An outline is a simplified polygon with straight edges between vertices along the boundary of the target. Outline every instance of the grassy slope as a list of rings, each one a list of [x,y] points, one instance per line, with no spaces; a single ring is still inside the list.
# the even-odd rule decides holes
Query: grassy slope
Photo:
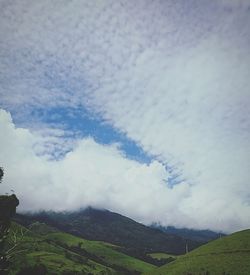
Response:
[[[164,259],[172,258],[177,259],[175,258],[179,257],[179,256],[163,253],[151,253],[147,255],[149,255],[149,256],[155,259],[159,259],[157,260]]]
[[[87,274],[90,273],[95,274],[99,274],[102,272],[106,272],[103,274],[117,274],[114,270],[71,252],[59,246],[49,243],[41,236],[28,230],[25,228],[17,224],[12,224],[9,240],[11,242],[10,238],[15,231],[19,239],[18,243],[19,243],[18,247],[16,248],[16,252],[21,252],[14,255],[12,261],[10,274],[15,274],[23,267],[31,266],[41,264],[45,265],[47,267],[49,274],[61,274],[64,272],[70,271]],[[24,237],[20,238],[21,229],[24,233]],[[65,253],[69,254],[67,259]]]
[[[47,238],[56,242],[62,245],[66,245],[69,247],[77,247],[81,243],[81,248],[89,253],[94,255],[98,257],[108,265],[116,265],[132,271],[135,270],[141,272],[145,272],[153,269],[155,267],[152,265],[119,252],[115,250],[116,246],[104,242],[98,241],[91,241],[80,238],[66,233],[59,232],[57,233],[51,233],[47,235]]]
[[[19,242],[18,251],[22,250],[22,252],[17,254],[16,255],[11,265],[11,274],[16,274],[21,267],[30,266],[37,264],[42,264],[46,266],[50,274],[62,274],[68,271],[75,272],[75,274],[120,274],[119,268],[123,271],[126,269],[133,273],[133,271],[145,272],[151,270],[154,266],[126,255],[115,250],[115,246],[104,242],[88,241],[84,239],[75,237],[69,234],[63,233],[43,225],[36,225],[33,232],[17,224],[12,224],[12,231],[18,232],[19,237],[20,235],[21,229],[25,232],[24,237]],[[90,254],[95,256],[94,260],[80,251],[75,251],[70,248],[73,246],[77,247],[80,242],[81,244],[81,249]]]
[[[198,248],[184,256],[181,256],[173,262],[163,266],[151,272],[146,273],[148,274],[157,275],[163,274],[162,275],[170,274],[168,275],[197,274],[203,275],[207,274],[214,275],[220,274],[233,275],[250,275],[250,230],[245,230],[211,242]]]

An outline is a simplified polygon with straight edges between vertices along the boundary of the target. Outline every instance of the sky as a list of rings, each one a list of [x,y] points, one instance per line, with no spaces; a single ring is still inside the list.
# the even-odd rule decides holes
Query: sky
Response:
[[[158,223],[162,225],[232,232],[250,227],[250,84],[250,0],[241,0],[163,0],[92,0],[53,1],[13,0],[0,0],[0,166],[4,167],[5,175],[0,188],[1,193],[15,193],[20,200],[19,211],[37,211],[41,210],[72,211],[89,206],[108,209],[127,216],[145,224]]]

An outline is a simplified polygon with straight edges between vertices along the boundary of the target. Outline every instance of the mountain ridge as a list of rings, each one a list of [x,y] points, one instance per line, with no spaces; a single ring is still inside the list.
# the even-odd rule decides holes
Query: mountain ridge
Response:
[[[104,209],[105,210],[100,210],[89,207],[75,212],[44,212],[35,213],[17,214],[15,219],[22,224],[26,225],[35,221],[44,222],[49,225],[71,234],[91,240],[95,240],[106,241],[121,246],[127,251],[124,252],[132,254],[139,253],[164,252],[179,255],[185,253],[186,239],[176,235],[163,232],[161,230],[144,225],[120,214]],[[203,243],[197,241],[189,240],[188,239],[190,251]]]
[[[219,238],[227,235],[227,234],[219,232],[216,232],[208,229],[204,229],[200,230],[187,228],[177,228],[173,226],[164,226],[155,223],[151,225],[152,228],[156,228],[166,233],[172,234],[183,237],[188,239],[197,241],[205,243]]]

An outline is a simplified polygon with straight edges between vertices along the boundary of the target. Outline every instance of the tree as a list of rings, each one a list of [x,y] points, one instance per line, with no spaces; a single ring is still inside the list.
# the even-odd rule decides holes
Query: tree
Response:
[[[41,264],[37,265],[36,265],[22,268],[18,273],[17,275],[44,275],[48,274],[48,272],[46,266],[45,266]]]
[[[7,272],[8,266],[8,251],[5,251],[4,248],[5,241],[9,232],[11,223],[11,218],[15,215],[16,211],[16,207],[18,206],[19,202],[19,201],[15,195],[14,194],[9,196],[7,195],[0,195],[0,274],[4,274],[4,272]],[[2,167],[0,167],[0,184],[2,181],[2,179],[4,175],[4,171]]]
[[[2,180],[2,179],[4,175],[4,171],[2,167],[0,167],[0,184]]]

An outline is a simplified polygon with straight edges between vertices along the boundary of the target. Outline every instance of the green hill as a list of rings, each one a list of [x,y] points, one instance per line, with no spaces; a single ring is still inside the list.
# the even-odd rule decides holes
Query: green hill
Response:
[[[244,230],[211,242],[198,248],[183,256],[179,256],[175,261],[147,273],[149,275],[194,275],[239,275],[250,275],[250,230]]]
[[[124,253],[132,255],[132,256],[141,257],[146,254],[156,252],[161,252],[179,255],[185,253],[186,240],[179,236],[162,232],[161,230],[149,227],[135,221],[129,218],[107,210],[101,210],[90,208],[74,212],[43,212],[23,215],[19,214],[16,216],[16,220],[20,223],[26,225],[34,222],[35,221],[43,222],[56,228],[62,231],[85,239],[105,241],[122,247]],[[191,240],[188,240],[190,251],[204,243]]]
[[[37,223],[33,224],[29,230],[19,224],[13,223],[11,229],[8,239],[9,247],[13,246],[13,241],[16,237],[18,246],[15,249],[15,253],[11,261],[10,272],[11,275],[18,274],[66,274],[116,274],[140,274],[155,269],[155,266],[117,251],[117,247],[111,244],[99,241],[90,241],[61,232],[58,230],[45,224]]]

